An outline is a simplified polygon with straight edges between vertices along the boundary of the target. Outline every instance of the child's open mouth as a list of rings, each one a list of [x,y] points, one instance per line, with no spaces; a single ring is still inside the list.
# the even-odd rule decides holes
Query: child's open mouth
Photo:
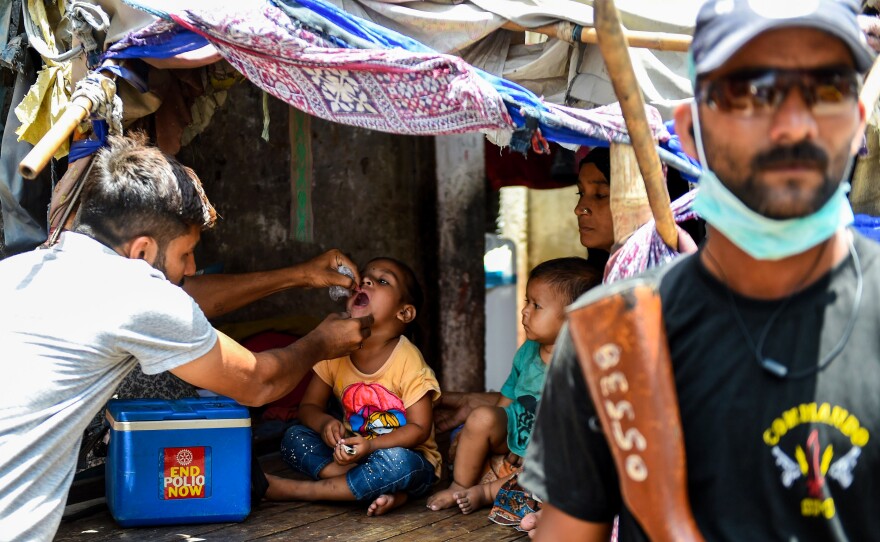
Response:
[[[358,292],[354,300],[353,306],[358,307],[366,307],[369,303],[369,298],[366,293],[362,292]]]

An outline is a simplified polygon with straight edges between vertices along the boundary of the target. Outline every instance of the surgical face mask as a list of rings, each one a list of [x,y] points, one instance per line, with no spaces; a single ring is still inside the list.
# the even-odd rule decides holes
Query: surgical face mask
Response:
[[[709,169],[703,146],[697,107],[692,101],[692,109],[697,150],[703,171],[699,179],[699,189],[693,204],[694,211],[746,253],[757,260],[778,260],[804,252],[828,239],[841,228],[853,223],[854,217],[847,195],[851,186],[844,181],[825,204],[818,210],[808,216],[781,220],[768,218],[752,210],[726,188],[717,176]],[[848,174],[853,159],[845,170]]]

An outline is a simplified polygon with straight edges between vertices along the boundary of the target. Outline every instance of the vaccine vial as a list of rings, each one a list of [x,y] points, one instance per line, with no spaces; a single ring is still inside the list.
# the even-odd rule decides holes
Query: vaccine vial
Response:
[[[340,286],[331,286],[329,289],[329,296],[334,301],[351,296],[353,291]],[[344,265],[342,265],[337,268],[338,272],[353,279],[354,275],[351,269]]]

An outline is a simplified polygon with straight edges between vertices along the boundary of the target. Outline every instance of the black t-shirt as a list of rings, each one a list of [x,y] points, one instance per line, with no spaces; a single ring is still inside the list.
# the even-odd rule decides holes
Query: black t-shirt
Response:
[[[860,307],[842,353],[824,370],[799,379],[780,379],[761,367],[749,342],[755,344],[781,301],[758,301],[733,294],[735,305],[752,338],[748,341],[736,321],[727,288],[704,269],[697,256],[687,256],[652,275],[658,282],[680,407],[687,459],[689,500],[698,526],[706,540],[834,540],[841,530],[850,541],[880,539],[880,433],[880,378],[880,271],[877,264],[880,246],[855,234],[854,244],[864,279]],[[566,325],[558,338],[520,482],[548,503],[581,520],[607,523],[620,514],[619,540],[647,540],[643,532],[622,502],[615,466],[597,418]],[[787,365],[790,374],[811,370],[839,343],[852,316],[858,281],[854,259],[850,256],[820,280],[791,298],[768,331],[761,355]],[[592,303],[603,292],[594,290],[578,303]]]

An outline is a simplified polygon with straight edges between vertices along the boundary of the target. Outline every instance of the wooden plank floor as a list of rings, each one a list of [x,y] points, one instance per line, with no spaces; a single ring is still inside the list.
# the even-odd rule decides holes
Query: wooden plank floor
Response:
[[[366,517],[366,505],[344,503],[264,502],[254,507],[249,517],[243,523],[233,523],[132,528],[124,529],[117,526],[106,508],[81,519],[63,522],[55,538],[57,542],[81,541],[92,542],[121,540],[142,542],[167,541],[283,541],[406,542],[410,541],[427,542],[500,542],[529,540],[527,536],[513,528],[496,525],[486,518],[488,509],[466,516],[459,513],[456,508],[437,512],[430,511],[425,506],[426,498],[410,502],[382,517]],[[265,471],[284,476],[293,475],[275,454],[261,460]]]

